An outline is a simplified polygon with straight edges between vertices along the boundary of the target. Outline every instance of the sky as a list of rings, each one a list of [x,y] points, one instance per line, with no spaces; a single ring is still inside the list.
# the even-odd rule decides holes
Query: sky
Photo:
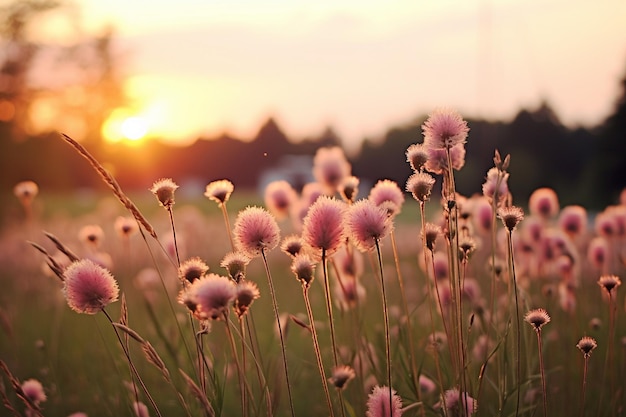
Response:
[[[94,32],[113,24],[127,82],[126,89],[135,106],[120,112],[120,124],[133,116],[136,134],[160,135],[178,143],[187,143],[200,136],[213,137],[225,132],[240,138],[252,138],[266,118],[274,117],[289,137],[296,139],[318,135],[331,125],[349,148],[356,148],[364,138],[379,138],[391,127],[416,122],[416,118],[442,106],[455,108],[467,117],[507,121],[522,108],[533,109],[546,99],[565,124],[591,126],[602,121],[612,110],[619,93],[619,82],[626,72],[626,2],[619,0],[350,0],[323,1],[287,0],[77,0],[85,29]]]

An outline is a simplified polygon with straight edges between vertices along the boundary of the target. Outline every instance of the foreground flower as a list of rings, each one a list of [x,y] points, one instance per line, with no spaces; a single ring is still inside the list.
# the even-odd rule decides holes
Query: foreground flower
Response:
[[[240,252],[231,252],[225,255],[220,264],[220,266],[226,269],[231,279],[238,283],[245,277],[246,272],[246,268],[250,261],[250,258],[244,254]]]
[[[314,273],[315,268],[315,264],[311,258],[307,254],[302,253],[295,255],[292,262],[291,269],[294,274],[304,287],[309,287],[315,276]]]
[[[400,417],[402,414],[402,403],[401,398],[397,395],[395,390],[390,390],[389,387],[383,386],[376,386],[368,396],[366,417]],[[391,391],[392,398],[391,402],[389,396]],[[390,408],[390,402],[391,404],[391,411]]]
[[[280,240],[280,229],[274,218],[269,212],[262,208],[258,207],[248,207],[239,213],[235,222],[234,233],[235,244],[238,249],[246,255],[251,258],[261,255],[263,253],[276,247]]]
[[[583,354],[585,358],[588,358],[591,354],[592,352],[597,346],[596,340],[590,337],[585,336],[580,339],[576,346]]]
[[[206,319],[217,320],[224,317],[236,295],[236,287],[231,279],[215,274],[211,273],[194,281],[181,298],[185,300],[185,304],[189,307],[194,306],[195,308],[194,315],[200,319]]]
[[[181,264],[178,270],[178,275],[181,280],[186,282],[192,283],[196,280],[205,275],[209,268],[204,261],[197,257],[194,257],[187,260]]]
[[[522,209],[518,207],[513,206],[499,208],[497,213],[507,230],[511,232],[515,229],[518,223],[524,218],[524,214]]]
[[[234,186],[232,182],[228,180],[224,179],[224,180],[213,181],[207,185],[204,195],[208,198],[218,203],[220,206],[226,203],[229,199],[231,195],[234,190]]]
[[[64,272],[64,291],[67,302],[71,309],[79,313],[94,314],[118,299],[119,291],[118,284],[108,270],[88,259],[82,259],[71,264]]]
[[[442,108],[432,112],[422,126],[422,130],[424,135],[424,144],[427,148],[436,149],[449,149],[457,145],[465,144],[469,129],[466,123],[458,112],[452,109]]]
[[[544,325],[550,322],[550,317],[545,309],[539,308],[529,311],[525,316],[524,320],[530,324],[536,332],[539,332]]]
[[[435,183],[435,179],[430,175],[424,172],[419,172],[411,175],[408,179],[406,185],[406,191],[412,193],[413,197],[419,202],[423,202],[427,201],[430,197],[431,192],[433,187]]]
[[[391,222],[385,210],[377,206],[370,200],[360,200],[349,207],[345,217],[346,230],[352,240],[361,251],[366,252],[373,249],[381,239],[387,236],[391,230],[392,226]]]
[[[411,144],[407,149],[406,153],[407,161],[410,165],[414,172],[418,172],[422,170],[424,166],[428,159],[428,153],[426,149],[423,144]]]
[[[327,255],[337,250],[343,242],[344,235],[343,224],[343,218],[345,207],[344,203],[331,197],[321,196],[316,201],[310,208],[304,220],[302,236],[305,242],[313,248],[325,251]]]
[[[150,189],[150,190],[156,197],[159,201],[160,205],[166,208],[170,208],[175,203],[174,194],[178,186],[178,185],[169,178],[157,180]]]
[[[32,403],[36,405],[47,400],[47,397],[45,393],[42,384],[38,380],[34,379],[27,379],[21,384],[21,388],[24,394]]]

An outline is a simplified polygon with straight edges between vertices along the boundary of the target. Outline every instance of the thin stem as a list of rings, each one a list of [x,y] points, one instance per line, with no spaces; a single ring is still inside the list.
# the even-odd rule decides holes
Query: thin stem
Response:
[[[228,235],[231,247],[232,250],[235,251],[235,247],[232,235],[228,214],[226,207],[226,203],[225,202],[220,204],[220,205],[223,215],[224,220]]]
[[[176,257],[177,265],[178,266],[180,266],[180,259],[178,246],[177,241],[176,232],[173,214],[173,210],[172,210],[171,206],[167,206],[167,210],[169,215],[172,231]]]
[[[305,304],[311,333],[319,372],[329,411],[329,415],[333,417],[334,413],[329,391],[327,380],[325,373],[320,349],[311,306],[308,294],[308,290],[309,288],[307,284],[303,284],[302,287]]]
[[[581,396],[580,417],[584,417],[585,397],[585,392],[587,375],[588,365],[588,356],[586,355],[585,354],[584,359],[583,378],[581,394]]]
[[[387,301],[383,271],[382,256],[381,254],[379,240],[375,238],[375,243],[378,257],[380,277],[381,290],[383,305],[383,309],[385,329],[385,347],[387,366],[387,379],[389,391],[389,410],[393,410],[393,397],[392,382],[391,363],[390,340],[389,319]]]
[[[230,346],[237,368],[239,381],[240,389],[242,412],[242,416],[245,417],[248,415],[246,403],[247,403],[246,396],[246,386],[247,386],[244,374],[238,356],[237,351],[232,333],[230,327],[230,322],[226,311],[223,316],[226,330]]]
[[[509,271],[513,280],[514,293],[515,297],[516,321],[516,353],[515,357],[516,363],[516,382],[518,386],[517,388],[516,411],[516,417],[519,415],[519,411],[521,390],[521,336],[521,324],[518,299],[518,293],[515,270],[512,240],[512,233],[511,229],[507,235]]]
[[[275,292],[273,283],[264,248],[261,252],[266,272],[271,297],[276,321],[280,339],[282,356],[285,376],[289,400],[289,403],[292,417],[295,417],[295,414],[291,389],[291,385],[289,380],[289,376],[286,352],[282,328],[275,293]]]
[[[542,348],[541,329],[538,329],[537,332],[538,347],[539,353],[540,368],[542,384],[543,402],[544,416],[546,417],[548,416],[547,411],[547,399],[546,384],[544,366]]]
[[[152,397],[139,374],[132,360],[129,352],[122,340],[117,329],[113,324],[113,320],[103,307],[101,310],[104,314],[111,324],[115,333],[119,343],[127,359],[132,372],[138,381],[141,387],[152,406],[156,412],[157,416],[162,417],[157,405]]]

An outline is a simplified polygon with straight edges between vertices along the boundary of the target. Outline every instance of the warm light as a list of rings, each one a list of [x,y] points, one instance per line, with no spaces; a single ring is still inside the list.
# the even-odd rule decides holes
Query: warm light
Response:
[[[147,135],[148,129],[147,122],[143,118],[139,117],[129,117],[123,121],[120,127],[122,135],[127,139],[135,141],[141,139]]]
[[[109,142],[118,142],[122,140],[127,140],[135,142],[144,139],[149,134],[150,124],[147,118],[142,115],[132,114],[128,109],[120,108],[115,110],[103,125],[102,130],[103,137]]]

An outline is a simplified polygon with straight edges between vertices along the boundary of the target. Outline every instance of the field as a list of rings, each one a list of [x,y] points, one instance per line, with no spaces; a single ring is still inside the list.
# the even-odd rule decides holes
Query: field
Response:
[[[272,184],[264,196],[216,181],[206,191],[158,180],[152,189],[127,195],[112,182],[111,190],[58,195],[44,190],[17,188],[15,195],[6,195],[1,241],[0,304],[3,415],[67,416],[80,412],[90,416],[148,415],[295,416],[516,416],[613,416],[625,414],[626,329],[620,278],[625,269],[626,207],[624,200],[593,215],[580,206],[559,207],[558,195],[551,189],[538,189],[528,201],[518,201],[506,186],[508,161],[496,153],[493,170],[475,181],[483,184],[484,195],[460,196],[454,192],[454,175],[464,175],[454,151],[465,142],[443,142],[438,159],[419,162],[436,135],[437,112],[427,124],[425,146],[407,150],[415,173],[405,184],[380,183],[351,194],[359,186],[339,148],[320,150],[315,159],[316,188],[295,191],[283,183]],[[83,275],[110,276],[119,288],[119,293],[100,283],[85,287]],[[260,298],[248,287],[247,297],[237,298],[243,282],[257,285]],[[286,240],[299,248],[298,256],[288,253]],[[240,274],[233,273],[234,259],[244,264]],[[430,193],[435,181],[444,192]],[[107,173],[93,171],[110,183]],[[236,309],[248,302],[249,310]]]

